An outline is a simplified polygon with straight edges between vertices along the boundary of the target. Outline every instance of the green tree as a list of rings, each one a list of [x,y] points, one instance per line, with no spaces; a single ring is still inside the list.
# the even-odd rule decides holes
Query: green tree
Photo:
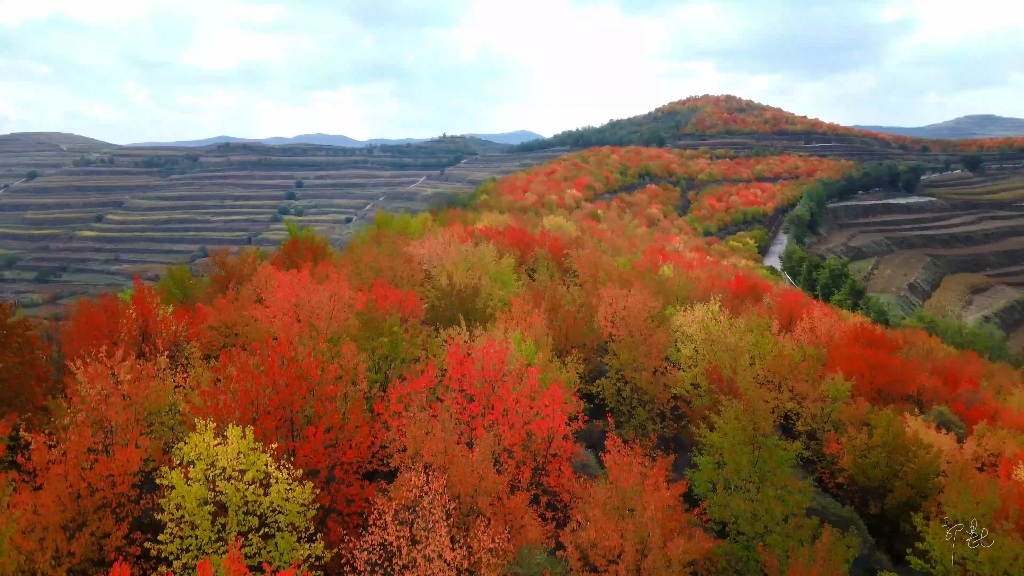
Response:
[[[911,172],[905,172],[901,177],[900,188],[907,193],[914,193],[918,190],[920,183],[920,176],[917,175]]]
[[[166,303],[171,303],[179,305],[188,305],[196,302],[205,285],[205,278],[194,276],[188,266],[180,265],[168,266],[166,275],[156,284],[156,289]]]
[[[25,178],[27,181],[31,181],[35,179],[39,176],[39,174],[37,170],[32,169],[27,171]]]
[[[719,416],[711,416],[711,426],[699,432],[700,448],[694,459],[695,469],[690,476],[694,493],[704,500],[706,514],[715,529],[726,535],[727,541],[720,548],[723,562],[716,573],[761,574],[762,547],[784,563],[790,551],[811,547],[821,532],[818,519],[807,516],[806,511],[813,501],[813,489],[808,481],[799,479],[795,473],[799,451],[798,447],[779,438],[775,431],[771,417],[762,403],[750,402],[746,405],[734,400],[728,400]],[[856,537],[851,535],[839,539],[839,546],[835,553],[846,557],[847,566],[852,559],[851,551]]]
[[[304,186],[304,181],[301,179],[296,179],[294,183],[294,187],[297,188],[303,188]]]
[[[881,300],[877,296],[866,294],[861,303],[861,312],[871,320],[876,323],[886,326],[891,326],[893,322],[888,306]]]
[[[965,169],[969,170],[971,172],[976,172],[983,166],[983,159],[978,151],[962,156],[960,160]]]
[[[814,277],[815,288],[814,292],[817,297],[824,302],[828,302],[843,289],[850,277],[848,269],[848,263],[833,256],[829,256],[815,272]]]
[[[1015,525],[1014,515],[999,514],[1005,503],[998,485],[989,475],[979,472],[966,458],[958,458],[947,468],[944,486],[936,501],[923,512],[914,516],[914,524],[921,536],[908,560],[911,567],[924,573],[945,576],[979,575],[996,576],[1011,574],[1024,574],[1024,541]],[[986,537],[969,544],[967,536],[973,519],[976,523],[979,534],[982,528],[987,532]]]
[[[937,316],[919,308],[912,316],[904,320],[902,326],[920,328],[941,339],[948,345],[961,350],[971,350],[992,360],[999,361],[1008,360],[1010,356],[1005,333],[992,323],[988,322],[969,324],[958,319],[947,316]]]
[[[817,267],[815,261],[811,259],[807,259],[801,268],[799,277],[796,279],[801,289],[809,294],[814,295],[816,291],[816,279],[815,279]]]
[[[790,214],[786,219],[785,224],[785,231],[792,236],[792,238],[797,244],[802,243],[810,231],[812,216],[808,207],[802,201]]]
[[[947,406],[941,405],[936,405],[931,408],[925,416],[925,420],[935,425],[936,429],[955,435],[959,443],[963,443],[967,439],[968,431],[966,424],[950,410]]]
[[[187,574],[202,558],[222,556],[232,541],[241,537],[243,557],[256,561],[264,560],[272,567],[282,570],[298,563],[308,568],[328,560],[321,536],[315,533],[312,521],[316,511],[316,491],[311,482],[301,480],[302,472],[273,456],[274,447],[265,448],[254,439],[252,428],[228,427],[223,434],[218,434],[214,422],[197,421],[197,429],[174,449],[170,466],[162,467],[156,482],[165,490],[156,516],[165,526],[155,543],[147,544],[162,561],[160,571]]]
[[[853,277],[847,275],[846,279],[839,291],[834,294],[830,300],[830,303],[838,307],[851,311],[855,311],[861,308],[862,302],[866,294],[865,288]]]
[[[840,499],[852,506],[859,514],[871,533],[885,550],[898,561],[903,559],[905,551],[916,543],[918,532],[912,518],[938,495],[940,488],[940,457],[935,448],[906,427],[900,414],[891,409],[871,409],[848,424],[851,426],[840,444],[839,468],[833,476],[841,478],[839,492]]]

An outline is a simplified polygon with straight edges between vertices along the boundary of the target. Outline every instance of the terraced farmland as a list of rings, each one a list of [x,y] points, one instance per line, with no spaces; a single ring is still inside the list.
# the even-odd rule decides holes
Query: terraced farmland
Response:
[[[207,248],[248,246],[273,247],[286,236],[285,219],[312,226],[340,246],[376,210],[422,210],[435,195],[469,190],[489,177],[502,175],[557,156],[561,151],[500,155],[477,154],[470,142],[430,143],[404,150],[358,150],[319,146],[213,146],[205,148],[157,149],[119,147],[71,135],[50,134],[0,135],[0,185],[9,184],[0,194],[0,297],[14,297],[30,306],[128,284],[135,273],[152,280],[170,264],[196,262]],[[30,169],[40,173],[34,180],[22,180]]]
[[[814,244],[812,250],[820,254],[834,254],[851,259],[851,270],[864,280],[870,293],[885,295],[899,303],[905,311],[918,306],[939,314],[951,314],[967,321],[992,321],[1009,335],[1011,347],[1024,350],[1024,171],[1018,166],[989,167],[986,174],[977,175],[966,172],[950,173],[928,178],[922,183],[920,196],[913,197],[878,194],[863,195],[854,200],[832,204],[827,208],[831,232]]]

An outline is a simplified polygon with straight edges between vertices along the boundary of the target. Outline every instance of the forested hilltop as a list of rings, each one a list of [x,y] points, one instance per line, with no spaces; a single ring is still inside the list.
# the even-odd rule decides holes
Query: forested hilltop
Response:
[[[886,148],[927,152],[1024,151],[1024,138],[1018,137],[961,140],[927,139],[857,129],[793,114],[780,109],[730,95],[692,97],[665,105],[649,113],[625,119],[613,120],[599,127],[587,127],[563,132],[548,138],[530,141],[511,147],[514,151],[532,151],[565,146],[574,147],[639,145],[644,146],[662,146],[688,140],[712,137],[747,135],[830,136],[866,141]]]
[[[922,175],[914,165],[867,165],[847,159],[753,151],[604,146],[578,151],[484,184],[428,213],[380,213],[340,252],[312,230],[288,221],[288,236],[277,249],[210,250],[206,273],[173,266],[160,282],[76,302],[61,320],[43,323],[20,317],[10,304],[0,306],[0,452],[0,574],[152,574],[564,574],[1024,574],[1024,382],[1020,369],[930,326],[898,328],[851,276],[800,251],[825,220],[824,205],[881,186],[917,189]],[[810,272],[793,287],[762,263],[770,231],[784,227],[793,238],[784,268]],[[712,115],[728,126],[762,125],[763,109],[743,106]],[[715,126],[670,108],[686,129],[713,134]]]

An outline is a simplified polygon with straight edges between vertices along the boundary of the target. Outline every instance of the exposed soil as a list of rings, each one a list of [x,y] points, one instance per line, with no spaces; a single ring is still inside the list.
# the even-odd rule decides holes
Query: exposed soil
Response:
[[[1024,294],[1024,290],[1006,285],[997,284],[970,297],[970,304],[964,309],[963,314],[964,319],[968,321],[974,320],[1001,307],[1011,301]]]
[[[993,321],[1010,335],[1011,347],[1024,347],[1024,204],[1004,198],[1006,191],[1024,182],[1020,169],[1015,172],[991,172],[981,175],[967,173],[947,174],[929,178],[922,188],[925,193],[940,195],[939,199],[923,200],[905,197],[901,200],[865,195],[857,199],[828,206],[829,233],[813,245],[811,250],[821,255],[833,254],[863,262],[878,258],[867,277],[867,289],[871,293],[892,295],[907,310],[926,303],[947,275],[966,273],[980,274],[974,294],[965,294],[953,307],[968,321]],[[935,295],[948,300],[947,295]]]
[[[876,269],[872,275],[867,287],[870,293],[898,295],[905,290],[908,283],[912,281],[921,270],[930,260],[928,256],[919,252],[898,252],[880,258]]]

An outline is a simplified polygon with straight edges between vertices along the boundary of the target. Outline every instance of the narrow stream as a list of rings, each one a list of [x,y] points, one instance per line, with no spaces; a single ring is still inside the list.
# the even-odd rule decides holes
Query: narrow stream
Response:
[[[788,242],[788,235],[782,231],[781,227],[772,240],[768,250],[764,258],[764,265],[782,271],[781,256]]]

